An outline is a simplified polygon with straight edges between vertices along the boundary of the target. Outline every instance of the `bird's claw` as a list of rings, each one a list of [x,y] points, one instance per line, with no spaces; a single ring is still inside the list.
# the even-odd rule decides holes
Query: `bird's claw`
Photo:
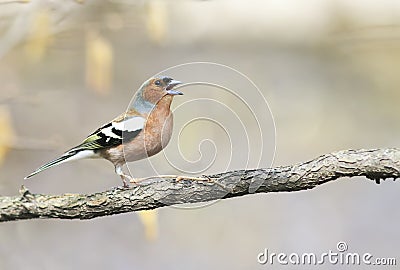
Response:
[[[125,189],[129,189],[130,188],[130,184],[126,182],[124,182],[122,187]]]

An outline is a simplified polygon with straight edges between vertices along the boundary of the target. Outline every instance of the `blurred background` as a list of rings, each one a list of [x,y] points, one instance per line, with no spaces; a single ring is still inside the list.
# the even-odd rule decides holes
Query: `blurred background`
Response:
[[[126,109],[133,94],[143,81],[167,68],[189,62],[204,61],[225,64],[245,74],[258,86],[259,90],[231,70],[222,68],[214,73],[208,64],[172,70],[166,74],[185,82],[210,80],[230,87],[237,95],[197,86],[184,88],[185,95],[174,102],[175,130],[173,139],[165,152],[147,161],[133,162],[129,169],[135,177],[179,172],[178,168],[209,173],[233,169],[287,165],[307,160],[328,152],[345,149],[395,147],[399,145],[400,51],[400,2],[396,0],[302,0],[261,0],[257,1],[221,0],[197,1],[192,0],[102,1],[1,0],[0,8],[0,195],[5,196],[17,195],[22,183],[33,193],[91,193],[105,190],[121,184],[111,164],[104,161],[80,161],[53,168],[25,182],[22,178],[39,166],[79,143],[91,132]],[[36,220],[0,224],[0,269],[261,269],[272,266],[257,264],[257,255],[266,248],[277,253],[336,251],[338,241],[347,242],[349,252],[370,253],[377,257],[398,257],[400,214],[395,208],[399,198],[400,186],[398,182],[386,181],[379,185],[363,178],[338,180],[304,192],[254,195],[221,201],[206,207],[192,209],[162,208],[155,212],[133,213],[84,221]],[[196,122],[179,136],[180,130],[190,119],[203,116],[215,121]],[[309,266],[285,266],[273,265],[274,269],[308,269]],[[211,98],[220,102],[211,107],[203,98]],[[340,266],[325,264],[324,269],[336,269]],[[179,150],[193,165],[180,158]]]

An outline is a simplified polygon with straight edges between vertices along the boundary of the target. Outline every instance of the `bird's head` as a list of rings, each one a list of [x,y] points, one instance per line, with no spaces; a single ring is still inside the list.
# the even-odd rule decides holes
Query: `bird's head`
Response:
[[[182,83],[167,76],[159,76],[150,79],[144,82],[136,94],[133,103],[133,107],[140,112],[147,112],[151,111],[158,102],[163,99],[166,99],[171,102],[174,95],[183,95],[183,93],[174,89],[175,85],[176,86]]]

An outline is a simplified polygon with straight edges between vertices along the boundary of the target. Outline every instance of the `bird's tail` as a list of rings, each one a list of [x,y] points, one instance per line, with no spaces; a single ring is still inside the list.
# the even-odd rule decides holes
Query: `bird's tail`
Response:
[[[85,150],[81,148],[73,148],[65,153],[60,157],[47,163],[43,165],[27,176],[23,179],[27,179],[43,171],[60,164],[66,162],[79,159],[86,158],[90,157],[94,155],[94,152],[90,150]]]

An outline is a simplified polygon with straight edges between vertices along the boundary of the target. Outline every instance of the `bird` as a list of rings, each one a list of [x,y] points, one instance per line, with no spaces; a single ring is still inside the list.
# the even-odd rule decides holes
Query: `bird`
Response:
[[[110,122],[97,129],[83,140],[83,142],[67,151],[59,157],[43,165],[24,178],[27,179],[43,171],[66,162],[88,158],[102,158],[108,160],[114,165],[115,173],[119,175],[125,188],[129,187],[129,182],[136,183],[135,178],[123,172],[123,167],[127,162],[131,162],[150,157],[160,152],[169,142],[172,134],[173,126],[173,115],[170,107],[174,97],[183,93],[174,89],[178,85],[183,83],[166,76],[156,76],[144,82],[134,96],[131,104],[127,111],[115,118]]]

